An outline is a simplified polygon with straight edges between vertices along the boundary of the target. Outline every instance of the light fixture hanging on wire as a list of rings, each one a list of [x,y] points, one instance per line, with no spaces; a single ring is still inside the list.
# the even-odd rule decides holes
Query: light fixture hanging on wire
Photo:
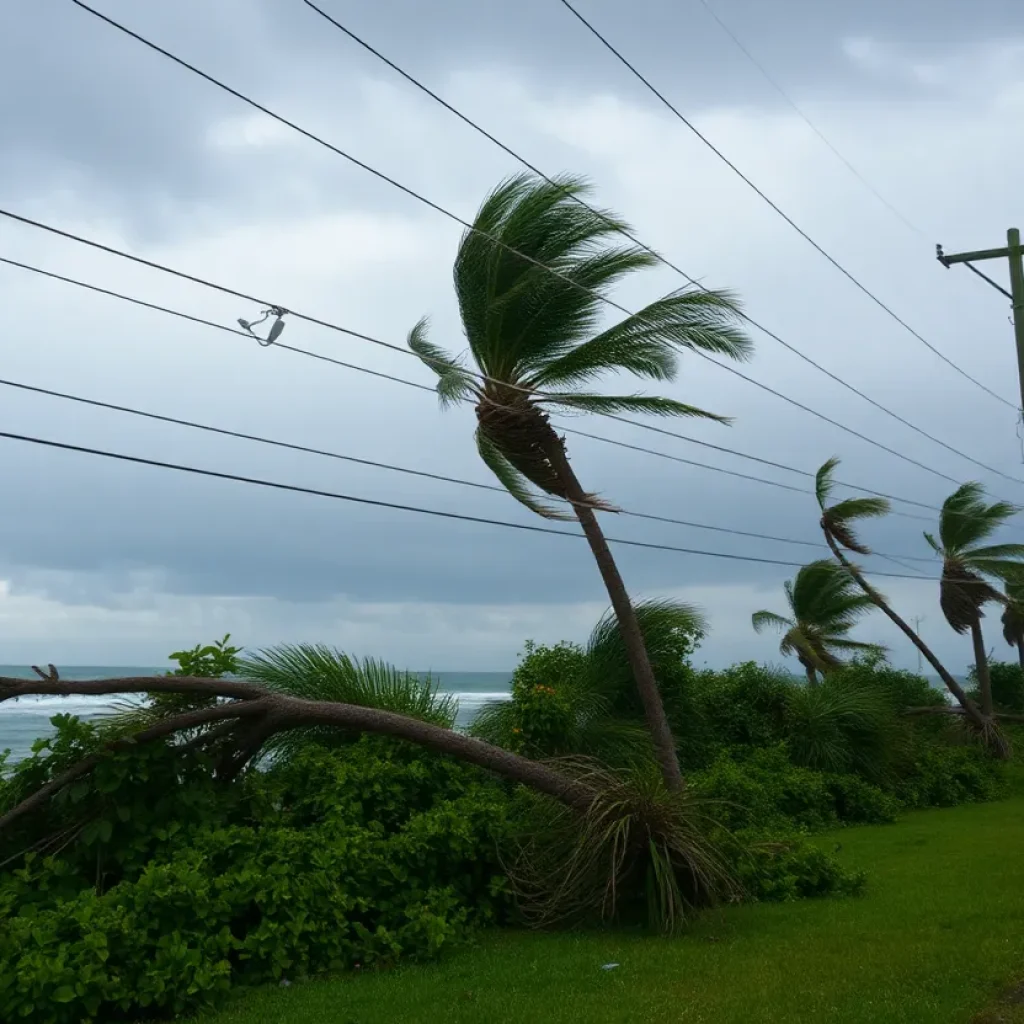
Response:
[[[254,337],[261,346],[268,347],[279,338],[285,327],[284,317],[289,312],[282,307],[272,306],[262,311],[262,317],[258,320],[250,322],[242,318],[237,319],[238,324],[247,332]],[[253,328],[264,322],[272,315],[276,318],[270,327],[268,335],[265,339],[256,334]]]

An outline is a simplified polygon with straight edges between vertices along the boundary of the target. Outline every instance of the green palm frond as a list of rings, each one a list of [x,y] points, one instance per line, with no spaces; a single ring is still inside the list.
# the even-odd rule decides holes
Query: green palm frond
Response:
[[[408,346],[420,359],[425,365],[436,373],[438,378],[437,391],[442,408],[471,398],[477,391],[475,378],[457,359],[429,341],[427,337],[428,319],[423,317],[411,330],[407,339]]]
[[[457,700],[451,695],[440,693],[435,682],[374,659],[359,660],[325,645],[300,644],[278,646],[243,658],[238,674],[273,691],[308,700],[343,703],[393,712],[448,728],[453,726],[458,710]],[[307,738],[322,742],[344,742],[344,736],[337,730],[328,727],[281,733],[274,737],[267,749],[280,752],[294,749]]]
[[[1006,600],[1001,619],[1004,639],[1009,646],[1016,646],[1024,637],[1024,587],[1017,578],[1009,582],[1005,586]]]
[[[755,632],[762,633],[767,629],[772,628],[784,633],[795,626],[795,621],[767,610],[760,610],[752,614],[752,625]]]
[[[548,405],[598,414],[613,413],[629,413],[662,416],[677,416],[710,419],[727,425],[733,421],[730,417],[721,416],[672,399],[655,396],[634,395],[630,396],[608,396],[596,394],[572,393],[555,394],[545,393],[538,400]]]
[[[650,660],[656,674],[661,666],[674,666],[681,658],[681,650],[692,639],[706,636],[709,628],[707,620],[703,613],[693,605],[669,600],[656,599],[636,602],[635,610]],[[610,611],[604,614],[593,630],[587,644],[587,689],[610,698],[620,694],[633,692],[632,673],[616,615]]]
[[[846,499],[833,505],[828,504],[835,486],[834,471],[840,460],[833,456],[817,470],[815,494],[822,511],[822,526],[840,546],[864,555],[871,554],[870,550],[857,537],[853,525],[856,521],[889,514],[890,504],[885,498],[874,496]]]
[[[1000,500],[986,505],[983,486],[976,482],[969,482],[962,485],[944,501],[940,515],[940,528],[939,533],[943,549],[950,554],[963,552],[977,545],[993,534],[999,528],[1021,510],[1016,506]]]
[[[547,519],[563,521],[572,521],[577,518],[570,508],[561,509],[546,503],[535,494],[527,477],[517,469],[505,455],[497,444],[483,431],[478,428],[475,434],[478,452],[482,460],[502,485],[520,503],[535,513]]]
[[[729,292],[684,290],[663,297],[596,336],[544,365],[529,381],[530,386],[541,388],[581,384],[605,372],[624,370],[640,376],[658,380],[674,380],[679,367],[675,348],[693,348],[741,359],[749,358],[752,348],[749,338],[736,327],[739,304]]]

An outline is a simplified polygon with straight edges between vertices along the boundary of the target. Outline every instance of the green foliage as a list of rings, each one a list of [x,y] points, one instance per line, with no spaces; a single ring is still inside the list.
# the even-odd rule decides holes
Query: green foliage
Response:
[[[734,838],[737,853],[732,868],[747,900],[755,902],[789,902],[802,899],[830,896],[858,896],[864,892],[867,881],[866,873],[845,868],[833,857],[791,830],[751,830],[736,832]]]
[[[950,807],[958,804],[990,800],[1004,793],[1006,784],[1005,767],[976,743],[965,741],[957,744],[951,742],[919,744],[913,759],[893,782],[890,790],[909,808],[937,807]]]
[[[226,634],[221,640],[208,645],[198,644],[193,648],[172,653],[169,659],[178,663],[177,668],[167,674],[171,676],[205,678],[220,678],[237,674],[239,670],[239,656],[243,649],[229,644],[230,634]]]
[[[818,560],[801,567],[792,581],[786,581],[784,589],[791,616],[785,617],[766,610],[754,612],[751,623],[757,633],[771,627],[782,633],[779,650],[784,656],[795,655],[810,672],[827,672],[841,664],[839,655],[850,652],[882,652],[878,646],[849,639],[848,634],[859,618],[875,608],[874,603],[859,587],[843,566],[832,560]]]
[[[721,754],[709,768],[691,775],[690,787],[714,809],[708,812],[722,825],[733,831],[797,828],[809,831],[818,831],[850,823],[881,823],[895,820],[900,807],[898,802],[880,789],[853,775],[827,774],[793,764],[785,743],[771,747]]]
[[[426,721],[447,728],[454,726],[458,708],[457,699],[440,691],[435,681],[370,658],[359,660],[325,645],[300,644],[281,646],[260,652],[240,661],[239,670],[246,679],[277,692],[304,699],[350,704],[387,711]],[[331,746],[350,742],[355,733],[328,727],[288,731],[273,737],[264,748],[266,752],[292,752],[311,739]]]
[[[1019,664],[995,661],[989,664],[993,700],[997,709],[1009,712],[1024,712],[1024,673]],[[977,686],[977,669],[972,665],[970,669],[970,679]]]
[[[463,363],[428,340],[425,319],[415,325],[408,338],[409,347],[438,377],[437,390],[443,406],[468,399],[477,402],[477,447],[482,460],[511,495],[533,511],[548,518],[574,518],[571,511],[553,507],[545,497],[567,498],[563,480],[544,447],[554,436],[543,409],[723,418],[673,399],[639,395],[607,396],[582,389],[601,377],[623,371],[658,381],[673,380],[678,372],[678,350],[695,349],[741,359],[751,354],[751,343],[741,329],[737,303],[728,293],[686,288],[662,297],[633,315],[598,332],[604,310],[602,296],[621,279],[657,264],[657,258],[644,248],[620,245],[620,232],[629,227],[615,215],[578,202],[591,191],[584,180],[566,175],[550,181],[523,173],[503,181],[488,195],[461,241],[454,268],[455,288],[469,351],[483,383]]]
[[[898,734],[896,710],[889,694],[874,680],[857,673],[848,676],[838,672],[829,675],[816,687],[792,687],[787,699],[786,722],[787,737],[794,761],[807,767],[830,772],[855,772],[878,779],[886,774],[895,755]]]
[[[573,755],[596,756],[607,764],[621,766],[649,756],[650,742],[643,725],[643,713],[617,621],[609,612],[598,622],[585,648],[567,642],[547,647],[528,642],[512,680],[511,700],[485,705],[473,723],[472,732],[481,738],[527,755],[543,757]],[[689,605],[665,601],[646,601],[635,605],[646,647],[667,704],[690,673],[688,659],[703,637],[706,626],[701,615]]]
[[[68,1024],[119,1014],[186,1013],[213,1002],[232,984],[250,984],[435,954],[479,925],[503,920],[510,903],[497,852],[508,805],[503,788],[471,767],[388,740],[366,737],[337,751],[311,746],[228,787],[204,786],[199,761],[181,786],[155,768],[189,762],[157,743],[110,759],[110,768],[130,766],[119,778],[98,771],[92,789],[110,791],[115,809],[130,812],[126,821],[100,816],[91,836],[45,857],[30,853],[0,878],[0,1005],[4,1019],[27,1017],[45,1024]],[[97,887],[87,869],[99,843],[118,873]],[[56,752],[92,741],[72,719],[59,724]],[[146,807],[131,796],[140,780],[150,801],[166,788],[171,805]],[[24,772],[37,775],[53,769],[43,757]],[[90,807],[98,794],[87,791],[77,799]],[[53,822],[34,820],[34,827],[44,832]]]

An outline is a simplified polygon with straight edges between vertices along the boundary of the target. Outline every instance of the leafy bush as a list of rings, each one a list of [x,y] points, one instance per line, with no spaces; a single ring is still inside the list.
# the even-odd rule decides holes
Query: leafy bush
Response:
[[[866,876],[863,872],[844,869],[836,859],[802,837],[787,829],[765,830],[749,829],[734,834],[736,854],[732,868],[747,900],[765,902],[786,902],[800,899],[830,896],[856,896],[862,893],[866,884]]]
[[[894,798],[856,776],[823,773],[794,765],[784,743],[771,748],[723,753],[710,768],[690,776],[691,787],[712,805],[708,814],[723,826],[738,833],[751,829],[762,829],[819,831],[846,823],[881,823],[894,821],[900,806]]]
[[[919,745],[912,760],[892,785],[892,792],[907,806],[913,808],[952,806],[967,802],[988,801],[1002,794],[1005,787],[1005,770],[1003,765],[991,757],[986,750],[976,743],[965,742],[959,745],[931,743]]]
[[[859,673],[836,672],[827,675],[818,686],[792,687],[787,697],[786,716],[787,739],[794,762],[809,768],[836,773],[854,772],[877,779],[886,774],[896,753],[896,748],[902,733],[898,725],[896,707],[890,694],[880,686],[878,680]]]
[[[171,803],[151,812],[163,820],[133,816],[53,855],[26,854],[17,868],[0,875],[0,1017],[63,1024],[119,1014],[191,1012],[211,1002],[231,984],[249,984],[366,964],[432,956],[480,924],[503,920],[511,906],[497,852],[509,804],[503,788],[474,768],[388,740],[366,737],[335,751],[311,745],[263,772],[251,772],[232,787],[204,787],[201,765],[156,743],[103,762],[113,772],[82,781],[81,805],[103,807],[102,797],[134,811],[138,786],[148,778],[155,791],[167,787]],[[116,882],[96,887],[87,870],[99,851],[119,868]],[[180,786],[162,774],[165,759],[187,765],[188,783]],[[64,721],[55,748],[75,742],[80,723]],[[62,825],[71,803],[54,819],[32,819],[39,830]],[[53,768],[37,761],[31,772]],[[5,804],[18,794],[8,789]]]
[[[989,666],[993,702],[998,708],[1010,712],[1024,712],[1024,672],[1019,664],[993,661]],[[969,679],[977,687],[977,674],[976,667],[972,665],[969,672]],[[977,699],[976,688],[972,695]]]

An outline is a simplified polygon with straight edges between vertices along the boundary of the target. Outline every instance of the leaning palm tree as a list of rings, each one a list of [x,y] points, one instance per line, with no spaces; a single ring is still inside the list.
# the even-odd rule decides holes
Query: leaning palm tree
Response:
[[[971,482],[964,484],[945,500],[940,513],[938,541],[931,533],[925,533],[926,541],[944,561],[940,587],[940,606],[950,626],[959,634],[971,633],[983,715],[990,718],[994,711],[988,661],[981,624],[984,605],[993,601],[1002,603],[1005,597],[987,581],[992,578],[1013,584],[1021,575],[1024,544],[983,544],[1020,509],[1004,500],[986,504],[982,484]]]
[[[596,510],[614,511],[613,506],[585,491],[569,461],[564,442],[550,422],[549,412],[628,413],[727,419],[669,398],[640,395],[604,395],[585,388],[599,376],[623,370],[661,382],[676,378],[679,349],[694,349],[738,359],[749,355],[752,345],[739,327],[738,307],[727,293],[695,290],[675,291],[603,330],[598,328],[606,291],[623,277],[656,264],[657,258],[650,250],[612,242],[629,227],[613,214],[592,209],[581,200],[590,191],[583,180],[569,176],[550,181],[520,174],[501,183],[486,199],[460,243],[454,269],[456,293],[473,368],[428,341],[425,319],[411,330],[408,345],[437,375],[441,405],[472,400],[477,416],[476,443],[480,457],[505,488],[526,507],[546,518],[578,520],[589,542],[616,615],[664,780],[672,791],[683,787],[674,743],[633,606],[598,521]]]
[[[864,592],[905,635],[932,667],[963,710],[968,719],[991,744],[998,753],[1008,755],[1009,748],[995,727],[991,716],[983,714],[958,681],[911,626],[891,606],[885,597],[867,581],[863,573],[846,555],[846,550],[867,556],[872,552],[858,537],[855,527],[860,520],[879,517],[888,513],[890,506],[887,500],[878,496],[846,499],[829,505],[836,484],[834,472],[840,460],[832,457],[822,465],[816,475],[816,496],[821,512],[820,525],[830,550]]]
[[[752,617],[752,626],[758,634],[768,627],[781,631],[780,653],[786,656],[795,655],[804,669],[810,686],[817,686],[819,672],[823,675],[843,665],[839,655],[843,653],[884,653],[882,646],[849,639],[847,634],[861,616],[874,607],[874,602],[857,588],[857,584],[842,566],[831,560],[817,560],[800,568],[794,580],[785,582],[784,588],[791,615],[787,617],[767,610],[756,611]]]
[[[1024,670],[1024,581],[1006,581],[1005,588],[1005,603],[1002,619],[1003,635],[1007,644],[1017,649],[1020,666]]]

